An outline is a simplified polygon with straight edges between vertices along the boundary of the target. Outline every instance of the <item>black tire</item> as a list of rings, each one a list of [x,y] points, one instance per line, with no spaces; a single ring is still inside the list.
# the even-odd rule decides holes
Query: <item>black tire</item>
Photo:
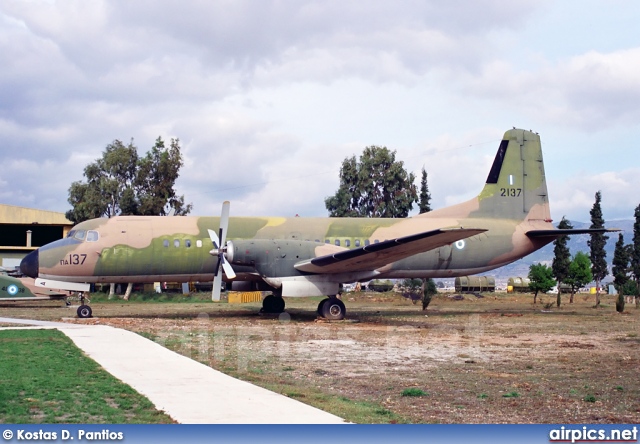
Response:
[[[77,316],[80,318],[91,318],[92,316],[92,310],[90,306],[86,305],[82,305],[78,307],[77,312]]]
[[[263,306],[261,311],[264,313],[276,314],[283,313],[285,306],[285,301],[280,297],[272,295],[267,295],[263,300]]]
[[[269,294],[270,295],[265,296],[262,302],[262,307],[261,312],[266,313],[270,313],[270,310],[273,305],[273,301],[275,297],[273,295]]]
[[[328,298],[322,307],[322,313],[323,317],[329,320],[343,320],[346,314],[346,308],[343,302],[336,298]]]
[[[317,309],[317,313],[319,316],[323,316],[323,307],[326,302],[329,301],[329,298],[325,298],[319,302]]]
[[[284,312],[285,308],[285,302],[283,298],[281,297],[274,296],[274,309],[273,313],[279,313],[277,314]]]

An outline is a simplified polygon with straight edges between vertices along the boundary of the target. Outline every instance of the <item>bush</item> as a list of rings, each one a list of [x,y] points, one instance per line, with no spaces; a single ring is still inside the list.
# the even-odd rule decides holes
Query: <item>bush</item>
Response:
[[[410,396],[412,397],[427,396],[428,394],[422,390],[421,389],[413,388],[408,388],[410,389],[406,389],[402,392],[401,396],[406,397]]]

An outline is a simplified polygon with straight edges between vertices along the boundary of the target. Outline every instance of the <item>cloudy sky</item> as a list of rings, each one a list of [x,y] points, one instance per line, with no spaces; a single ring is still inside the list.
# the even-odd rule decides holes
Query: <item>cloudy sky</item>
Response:
[[[2,160],[0,171],[0,203],[64,212],[70,208],[67,200],[70,183],[83,179],[83,167],[96,159],[113,139],[134,140],[141,155],[152,147],[156,138],[180,138],[185,163],[175,188],[194,206],[193,215],[218,215],[222,200],[231,200],[234,215],[325,216],[324,198],[337,191],[340,162],[371,144],[388,146],[418,178],[421,167],[427,168],[434,207],[443,207],[471,197],[481,190],[503,132],[515,125],[541,134],[553,217],[587,221],[596,191],[602,190],[605,219],[630,219],[640,199],[640,2],[633,0],[528,1],[462,0],[375,1],[229,0],[222,1],[94,0],[0,0],[0,133]]]

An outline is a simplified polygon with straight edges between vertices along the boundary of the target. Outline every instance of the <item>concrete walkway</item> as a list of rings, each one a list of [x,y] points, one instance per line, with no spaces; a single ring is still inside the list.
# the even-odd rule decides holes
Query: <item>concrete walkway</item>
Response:
[[[330,424],[345,423],[341,418],[287,397],[231,377],[195,361],[171,351],[137,334],[113,327],[97,325],[84,325],[6,318],[0,318],[0,323],[12,323],[58,329],[70,337],[75,344],[110,373],[144,395],[160,410],[165,412],[179,423],[216,424]]]

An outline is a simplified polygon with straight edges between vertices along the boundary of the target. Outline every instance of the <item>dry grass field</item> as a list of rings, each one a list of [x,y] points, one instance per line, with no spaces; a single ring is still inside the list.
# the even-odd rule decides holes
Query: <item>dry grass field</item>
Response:
[[[561,308],[555,308],[555,297],[542,295],[543,302],[533,306],[532,295],[486,294],[483,299],[468,295],[457,301],[446,295],[437,295],[426,312],[406,299],[394,294],[350,293],[343,296],[349,312],[345,321],[327,322],[316,318],[315,309],[320,298],[287,299],[287,312],[279,316],[258,315],[259,304],[240,305],[194,301],[186,303],[120,301],[91,304],[95,318],[87,320],[74,319],[75,310],[60,307],[60,303],[8,304],[0,305],[0,316],[104,324],[131,330],[222,371],[335,413],[355,423],[640,423],[640,310],[629,304],[623,314],[616,313],[613,297],[604,296],[602,308],[594,309],[594,296],[578,295],[573,305],[564,300]]]

